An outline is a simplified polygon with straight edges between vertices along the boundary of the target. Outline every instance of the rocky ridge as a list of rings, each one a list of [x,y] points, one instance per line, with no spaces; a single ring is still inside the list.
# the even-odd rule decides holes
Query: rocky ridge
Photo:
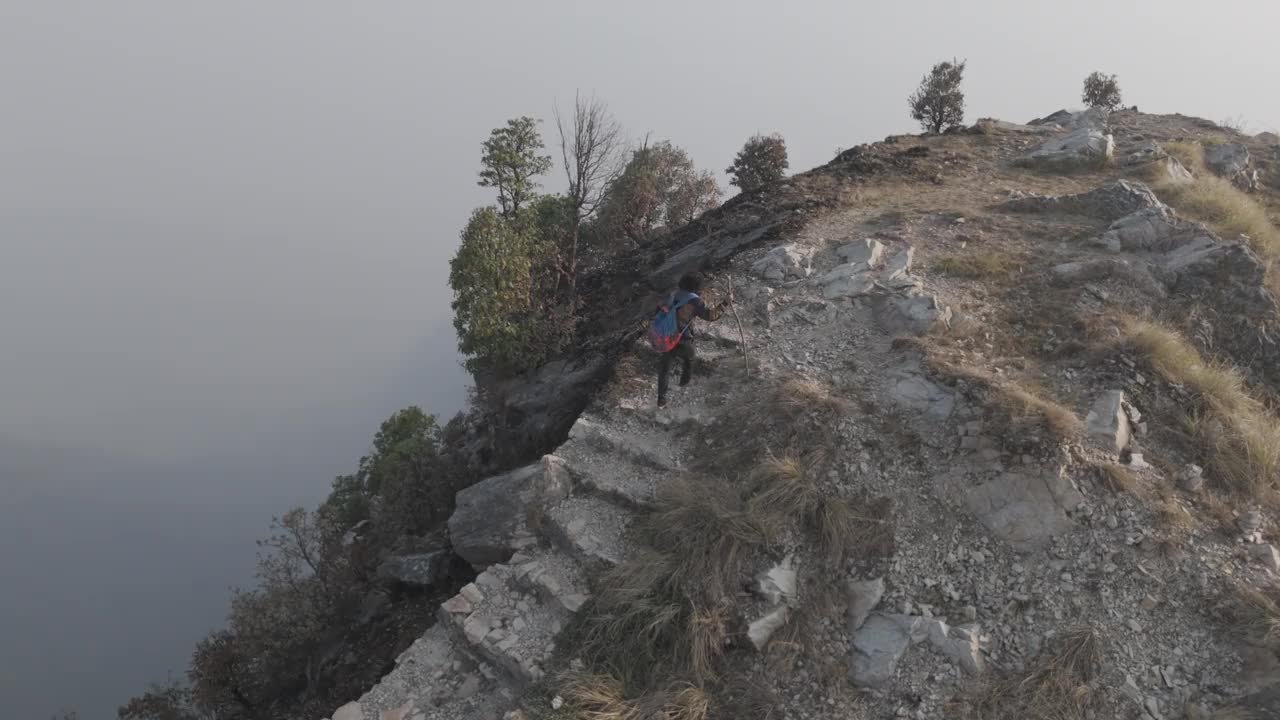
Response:
[[[835,430],[839,441],[823,490],[838,496],[886,500],[884,551],[853,552],[838,577],[816,575],[817,550],[797,540],[758,561],[735,606],[747,643],[729,652],[730,667],[768,689],[782,718],[960,717],[975,682],[1028,669],[1053,641],[1087,624],[1106,642],[1094,689],[1093,717],[1194,718],[1237,700],[1269,709],[1266,687],[1280,679],[1264,662],[1267,650],[1242,644],[1216,613],[1236,581],[1264,586],[1280,568],[1268,512],[1246,512],[1226,531],[1211,520],[1203,470],[1172,438],[1166,388],[1135,358],[1123,354],[1102,364],[1069,348],[1096,332],[1059,318],[1083,315],[1106,336],[1114,308],[1172,314],[1208,299],[1225,318],[1251,317],[1255,339],[1280,313],[1265,286],[1265,265],[1244,239],[1225,239],[1167,205],[1149,185],[1116,171],[1158,164],[1175,180],[1186,171],[1159,146],[1171,128],[1188,131],[1179,117],[1054,115],[1027,126],[993,122],[971,136],[901,139],[848,151],[826,168],[792,180],[791,192],[841,178],[852,196],[844,205],[811,212],[782,235],[749,229],[728,242],[694,243],[655,262],[650,284],[659,289],[686,269],[713,266],[720,289],[732,281],[743,326],[742,336],[731,319],[700,328],[700,374],[660,412],[646,350],[627,341],[626,362],[574,423],[566,441],[539,461],[462,490],[450,528],[453,546],[480,574],[440,608],[440,622],[402,655],[395,670],[356,703],[337,710],[332,720],[573,717],[554,691],[557,671],[575,661],[573,647],[558,645],[591,598],[595,579],[638,552],[628,527],[653,505],[663,481],[696,465],[714,429],[732,424],[761,388],[798,377],[837,389],[856,401]],[[1010,419],[1006,393],[1025,379],[1046,386],[1080,427],[1077,435]],[[1215,343],[1209,345],[1264,378],[1275,377],[1267,354],[1243,356],[1241,338]],[[941,270],[996,251],[1015,265],[978,277]],[[793,630],[803,650],[777,673],[775,634]],[[1101,467],[1120,466],[1142,491],[1115,492]],[[541,693],[524,695],[529,687],[551,686],[554,708]]]

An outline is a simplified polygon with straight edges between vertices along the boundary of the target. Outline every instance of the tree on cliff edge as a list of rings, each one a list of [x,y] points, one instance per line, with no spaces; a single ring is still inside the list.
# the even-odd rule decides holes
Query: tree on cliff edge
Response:
[[[945,130],[961,126],[964,119],[964,95],[960,88],[963,78],[966,61],[951,60],[937,63],[923,79],[919,87],[908,99],[912,118],[920,122],[926,132],[939,133]]]

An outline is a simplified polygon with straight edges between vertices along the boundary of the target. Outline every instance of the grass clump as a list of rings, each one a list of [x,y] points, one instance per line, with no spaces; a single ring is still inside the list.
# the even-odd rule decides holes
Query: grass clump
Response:
[[[1138,488],[1139,479],[1127,466],[1112,462],[1099,465],[1099,473],[1104,487],[1114,494],[1134,494]]]
[[[559,691],[572,711],[570,716],[578,720],[706,720],[710,714],[710,699],[705,691],[691,684],[679,684],[633,699],[626,698],[624,684],[615,677],[601,674],[576,673],[566,676]]]
[[[1041,425],[1055,435],[1062,438],[1073,438],[1084,434],[1084,424],[1074,412],[1058,403],[1045,397],[1033,386],[1021,383],[1013,383],[995,388],[997,401],[1015,426]]]
[[[931,265],[933,270],[938,273],[965,279],[987,279],[1008,276],[1017,266],[1017,262],[1009,254],[998,251],[988,250],[969,253],[945,255],[934,260]]]
[[[1099,634],[1091,628],[1079,628],[1067,632],[1057,638],[1025,672],[1003,677],[987,679],[972,689],[957,703],[958,717],[968,720],[1085,720],[1093,694],[1091,685],[1102,657],[1102,644]]]
[[[1280,231],[1261,204],[1247,193],[1234,186],[1229,180],[1214,175],[1205,165],[1203,145],[1192,142],[1167,143],[1164,149],[1195,174],[1195,180],[1187,183],[1159,182],[1158,189],[1167,201],[1181,212],[1208,225],[1225,238],[1232,239],[1239,235],[1248,235],[1251,248],[1270,266],[1280,257]]]
[[[1144,355],[1154,370],[1167,382],[1184,387],[1191,393],[1198,406],[1185,417],[1185,433],[1200,453],[1211,476],[1230,490],[1255,499],[1272,498],[1275,483],[1280,477],[1280,425],[1262,402],[1250,393],[1240,372],[1225,364],[1205,361],[1196,349],[1177,332],[1150,321],[1131,319],[1124,323],[1125,336],[1130,347]]]

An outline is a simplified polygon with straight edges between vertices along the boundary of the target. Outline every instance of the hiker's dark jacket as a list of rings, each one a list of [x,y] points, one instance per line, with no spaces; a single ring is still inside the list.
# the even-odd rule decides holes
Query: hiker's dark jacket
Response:
[[[708,306],[699,296],[677,309],[676,314],[677,328],[689,327],[684,336],[692,337],[694,332],[691,320],[695,317],[711,322],[715,322],[722,316],[723,304],[712,307]],[[676,290],[673,296],[673,300],[678,300],[686,297],[691,294],[683,290]]]

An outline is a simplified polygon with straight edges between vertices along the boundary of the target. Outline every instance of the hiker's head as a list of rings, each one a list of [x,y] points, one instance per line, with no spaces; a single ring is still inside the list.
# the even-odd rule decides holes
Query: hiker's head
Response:
[[[703,286],[703,278],[701,274],[697,273],[687,273],[679,281],[678,287],[682,290],[693,293],[700,293]]]

